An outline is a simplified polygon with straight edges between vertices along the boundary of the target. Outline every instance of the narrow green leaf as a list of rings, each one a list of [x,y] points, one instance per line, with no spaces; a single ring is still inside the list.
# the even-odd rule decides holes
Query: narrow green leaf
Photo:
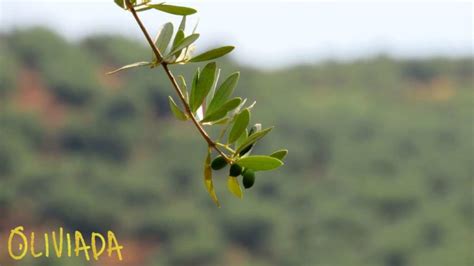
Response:
[[[181,110],[177,105],[171,96],[169,96],[169,102],[170,108],[172,112],[175,116],[178,119],[183,121],[187,120],[187,118],[186,114],[182,111]]]
[[[125,9],[127,9],[126,3],[126,0],[114,0],[114,1],[117,5],[123,9],[127,10]]]
[[[200,74],[200,69],[198,68],[195,73],[193,78],[191,90],[188,103],[190,106],[191,111],[194,112],[194,107],[193,105],[196,100],[195,100],[197,88],[199,78]]]
[[[106,73],[109,74],[114,74],[123,70],[124,70],[137,67],[144,66],[150,66],[151,64],[152,63],[148,62],[142,61],[144,62],[137,62],[132,64],[126,65],[113,71]]]
[[[232,99],[231,99],[224,104],[217,110],[210,114],[205,116],[203,120],[200,122],[210,122],[217,121],[225,117],[229,111],[233,110],[239,106],[242,100],[241,98],[237,97]]]
[[[272,127],[270,128],[268,128],[261,131],[255,132],[249,136],[248,137],[244,142],[244,143],[239,146],[236,150],[235,155],[239,154],[240,152],[248,146],[253,144],[257,141],[264,137],[267,134],[274,128]]]
[[[237,163],[243,167],[256,171],[263,171],[275,169],[283,165],[282,161],[276,158],[268,156],[258,155],[253,155],[245,157],[239,159],[236,163]]]
[[[191,15],[197,12],[195,9],[187,7],[178,6],[161,4],[149,4],[147,6],[158,10],[164,12],[175,15],[180,15],[182,16]]]
[[[206,158],[204,165],[204,183],[207,190],[211,198],[218,207],[220,208],[220,204],[217,197],[214,187],[212,178],[211,159],[211,150],[209,147],[208,150]]]
[[[174,27],[173,29],[173,24],[169,22],[163,25],[162,28],[155,39],[155,43],[158,49],[162,55],[166,54],[166,52],[170,42],[173,35]]]
[[[229,134],[228,141],[229,144],[234,143],[245,131],[249,123],[250,119],[250,113],[248,109],[245,109],[237,115],[234,122],[231,130]]]
[[[221,69],[219,68],[218,67],[215,79],[210,91],[207,96],[205,100],[206,106],[205,110],[203,111],[207,112],[208,107],[207,107],[212,100],[215,94],[217,85],[220,77]]]
[[[172,50],[175,50],[177,46],[185,37],[184,31],[180,29],[181,30],[178,30],[175,36],[173,43]]]
[[[246,139],[247,139],[248,133],[247,129],[245,129],[244,133],[240,135],[240,137],[236,140],[235,145],[235,147],[239,147],[242,143],[243,144]]]
[[[172,45],[171,52],[167,57],[166,59],[169,60],[167,59],[176,60],[172,58],[174,56],[177,58],[182,53],[183,49],[177,50],[176,49],[179,44],[184,40],[185,36],[185,35],[184,31],[180,30],[179,29],[176,33],[174,40]],[[174,54],[173,51],[176,51]]]
[[[179,87],[185,98],[187,102],[189,102],[188,91],[187,92],[187,87],[185,79],[182,75],[178,75],[180,76],[177,76],[177,79]]]
[[[199,55],[191,59],[189,62],[199,62],[212,60],[223,56],[230,52],[235,48],[232,46],[226,46],[222,47],[210,50]]]
[[[185,31],[186,21],[186,16],[183,16],[178,29],[183,31],[183,32]]]
[[[238,82],[240,76],[240,72],[235,72],[226,79],[219,87],[216,91],[214,96],[208,106],[206,113],[211,113],[216,110],[223,104],[227,101],[227,100],[232,94]]]
[[[227,183],[229,191],[235,196],[241,199],[243,198],[243,193],[239,183],[236,177],[229,176],[228,179]]]
[[[167,59],[170,59],[171,56],[176,54],[193,43],[194,42],[199,38],[199,34],[195,33],[188,36],[183,39],[175,45],[173,45],[173,47],[172,51],[168,54]],[[184,32],[183,33],[184,35]]]
[[[247,156],[251,154],[253,150],[254,145],[253,144],[249,144],[251,145],[248,145],[239,152],[240,157]],[[247,135],[248,136],[253,135],[253,133],[261,131],[262,125],[259,123],[257,123],[251,127]],[[235,147],[236,148],[240,147],[241,146],[236,144]],[[250,107],[247,108],[250,110]]]
[[[194,112],[200,107],[210,90],[213,84],[215,78],[216,72],[216,63],[212,62],[207,64],[203,69],[199,75],[196,86],[193,86],[193,91],[192,89],[191,95],[190,104],[192,112]]]
[[[251,135],[249,131],[246,129],[245,133],[241,135],[234,145],[235,150],[236,149],[245,143],[245,142],[250,134]],[[239,152],[239,156],[242,157],[250,155],[253,149],[254,144],[253,146],[252,144],[250,145],[249,145],[241,151]]]
[[[280,160],[283,160],[288,153],[288,150],[286,149],[283,149],[276,151],[269,156],[276,158]]]

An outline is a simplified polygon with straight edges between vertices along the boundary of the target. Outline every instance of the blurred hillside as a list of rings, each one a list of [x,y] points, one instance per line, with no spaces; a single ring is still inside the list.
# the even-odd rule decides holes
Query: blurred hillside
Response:
[[[229,61],[220,61],[223,76],[240,69],[239,94],[257,101],[255,112],[257,119],[276,126],[273,135],[260,146],[261,152],[269,152],[285,146],[291,151],[284,168],[257,176],[256,184],[241,201],[228,194],[223,173],[217,177],[217,192],[224,207],[216,208],[204,189],[201,173],[206,147],[190,123],[177,122],[169,113],[167,96],[174,93],[161,69],[138,69],[106,77],[106,72],[122,65],[151,58],[151,52],[142,44],[117,36],[94,36],[77,43],[69,43],[59,36],[42,27],[5,33],[0,38],[0,237],[1,243],[12,228],[19,225],[44,231],[56,229],[57,224],[85,232],[114,230],[125,247],[125,263],[103,260],[95,265],[302,265],[347,266],[474,265],[474,213],[473,190],[474,165],[473,114],[473,58],[457,59],[396,60],[383,56],[346,63],[326,62],[315,65],[304,65],[270,72],[240,67]],[[81,259],[22,261],[16,265],[88,265]],[[192,69],[176,66],[171,70],[185,75],[190,82]],[[0,247],[0,264],[12,265],[5,250]]]

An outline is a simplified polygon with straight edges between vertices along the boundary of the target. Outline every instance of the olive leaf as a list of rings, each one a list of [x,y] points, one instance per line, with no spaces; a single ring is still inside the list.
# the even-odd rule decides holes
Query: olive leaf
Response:
[[[169,96],[169,102],[170,108],[172,112],[176,118],[183,121],[187,120],[188,117],[187,116],[177,105],[171,96]]]
[[[226,46],[214,49],[213,49],[198,55],[198,56],[192,58],[189,62],[199,62],[212,60],[223,56],[231,52],[234,48],[234,46]]]
[[[256,132],[248,136],[246,140],[239,146],[237,148],[235,151],[235,155],[239,154],[241,151],[250,145],[254,144],[254,143],[262,138],[267,134],[274,128],[272,127]]]
[[[244,109],[243,111],[238,114],[235,118],[232,128],[229,134],[228,141],[229,144],[234,143],[245,131],[249,123],[250,119],[250,113],[248,109]]]
[[[276,158],[280,160],[283,160],[288,153],[288,150],[286,149],[283,149],[276,151],[269,156]]]
[[[227,100],[232,94],[238,82],[240,76],[240,72],[235,72],[226,79],[219,87],[216,91],[214,95],[207,108],[206,113],[211,113],[216,110],[220,108],[222,104],[224,104]]]
[[[184,16],[183,16],[179,26],[178,29],[178,30],[182,30],[184,32],[186,24],[186,18],[188,17]]]
[[[211,122],[219,120],[223,118],[227,115],[227,113],[238,107],[242,101],[242,99],[238,97],[235,98],[231,99],[230,99],[217,110],[212,113],[205,116],[201,122],[205,123],[206,122]]]
[[[117,69],[110,72],[107,72],[108,75],[113,74],[114,74],[123,70],[124,70],[137,67],[144,66],[151,66],[151,64],[150,62],[142,61],[143,62],[138,62],[131,64],[123,66]]]
[[[175,15],[179,15],[183,16],[195,14],[197,12],[195,9],[187,7],[171,5],[161,4],[149,4],[148,3],[147,8],[151,8],[156,9],[163,12]]]
[[[186,100],[187,101],[189,100],[188,97],[187,87],[185,79],[182,75],[179,75],[177,78],[178,85],[181,92]]]
[[[165,54],[170,42],[173,35],[173,31],[174,31],[172,23],[168,22],[169,23],[164,24],[161,29],[157,35],[155,39],[155,44],[158,49],[162,55]]]
[[[127,0],[114,0],[115,3],[120,7],[126,10],[127,8],[128,10],[127,5]],[[136,0],[128,0],[130,4],[134,5],[136,2]]]
[[[173,45],[173,47],[170,53],[168,54],[167,59],[170,59],[170,57],[176,54],[193,43],[194,42],[199,38],[199,34],[195,33],[182,39],[175,45]]]
[[[250,155],[252,156],[243,157],[236,161],[236,163],[237,163],[243,167],[256,171],[261,171],[272,170],[277,168],[283,165],[282,161],[276,158],[268,156],[258,155]]]
[[[249,155],[252,151],[254,146],[254,143],[253,143],[249,145],[248,145],[239,152],[239,156],[245,156]],[[253,125],[250,129],[247,136],[253,135],[255,133],[261,131],[261,127],[262,127],[260,123],[256,123],[258,124]],[[239,147],[242,143],[239,145],[236,144],[235,147]]]
[[[196,112],[196,110],[200,107],[210,90],[214,81],[216,73],[216,62],[211,62],[213,63],[208,63],[198,75],[198,76],[193,83],[193,85],[190,96],[190,107],[192,112]]]
[[[204,183],[207,190],[211,198],[218,207],[220,208],[220,204],[219,202],[215,191],[213,182],[212,178],[211,159],[211,150],[209,147],[208,150],[204,165]]]
[[[239,138],[236,140],[235,145],[237,147],[238,147],[242,144],[243,144],[245,140],[246,140],[248,136],[248,132],[247,129],[245,129],[243,134],[241,134]]]
[[[178,44],[185,38],[185,34],[183,30],[179,29],[176,33],[173,43],[172,50],[175,50]]]
[[[207,112],[208,107],[208,103],[210,103],[215,94],[217,85],[218,84],[221,72],[221,70],[219,67],[217,70],[216,76],[214,80],[214,82],[209,93],[208,94],[205,99],[206,106],[205,107],[205,111]]]
[[[237,177],[231,176],[229,176],[227,181],[227,185],[230,192],[235,196],[241,199],[243,198],[243,193],[239,183],[237,179]]]

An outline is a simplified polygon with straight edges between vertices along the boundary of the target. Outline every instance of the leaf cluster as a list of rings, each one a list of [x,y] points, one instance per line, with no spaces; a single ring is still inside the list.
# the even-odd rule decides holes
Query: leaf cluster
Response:
[[[183,16],[177,29],[170,22],[163,25],[152,43],[149,37],[150,44],[155,52],[155,58],[148,61],[142,61],[124,66],[108,73],[112,74],[126,69],[144,66],[152,68],[162,65],[167,73],[178,94],[181,103],[177,102],[171,95],[168,99],[171,111],[178,120],[184,121],[191,120],[208,143],[208,148],[204,164],[204,183],[209,194],[216,204],[220,206],[214,187],[212,175],[214,171],[219,170],[230,164],[227,183],[229,191],[239,198],[243,198],[243,192],[237,177],[242,175],[242,182],[245,188],[251,188],[255,182],[255,172],[273,170],[283,165],[283,160],[288,151],[284,149],[279,150],[269,155],[252,155],[253,148],[259,141],[268,135],[273,127],[263,128],[259,122],[251,126],[251,115],[255,102],[248,104],[246,98],[232,96],[240,78],[240,72],[231,73],[220,82],[220,70],[214,60],[232,52],[234,46],[224,46],[212,49],[198,55],[194,56],[195,44],[200,36],[195,27],[191,33],[186,34],[186,17],[198,12],[192,8],[145,1],[115,0],[115,3],[125,10],[130,10],[140,22],[135,13],[150,10],[156,10],[174,15]],[[197,68],[191,82],[187,83],[185,77],[179,75],[176,80],[166,65],[175,64],[185,64],[207,62],[202,69]],[[219,135],[213,138],[208,134],[206,128],[219,128]],[[213,160],[213,151],[218,152]],[[145,35],[149,36],[147,32],[142,28]]]

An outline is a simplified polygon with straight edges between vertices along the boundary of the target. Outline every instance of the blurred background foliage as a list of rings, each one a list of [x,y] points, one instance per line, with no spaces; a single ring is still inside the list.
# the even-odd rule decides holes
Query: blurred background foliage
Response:
[[[224,171],[216,177],[217,191],[224,208],[216,208],[204,190],[201,158],[205,157],[206,147],[190,123],[177,122],[169,112],[167,98],[173,92],[161,69],[137,69],[107,77],[104,73],[122,65],[151,58],[150,50],[140,43],[117,36],[93,36],[73,44],[45,28],[31,28],[2,34],[0,42],[0,240],[17,224],[39,230],[56,230],[58,225],[85,233],[114,230],[125,247],[123,263],[105,258],[95,265],[368,265],[400,266],[419,265],[472,265],[474,210],[473,196],[474,158],[473,125],[473,58],[394,59],[383,55],[349,62],[326,61],[315,65],[300,65],[269,71],[239,66],[230,61],[220,61],[224,76],[240,69],[242,78],[238,87],[240,94],[257,101],[256,119],[277,127],[272,136],[259,145],[260,152],[268,153],[284,146],[291,150],[284,168],[258,176],[255,187],[239,201],[226,192]],[[82,258],[57,260],[24,260],[16,265],[89,265]],[[193,68],[173,66],[173,72],[184,74],[190,82]],[[12,264],[1,245],[0,263]]]

